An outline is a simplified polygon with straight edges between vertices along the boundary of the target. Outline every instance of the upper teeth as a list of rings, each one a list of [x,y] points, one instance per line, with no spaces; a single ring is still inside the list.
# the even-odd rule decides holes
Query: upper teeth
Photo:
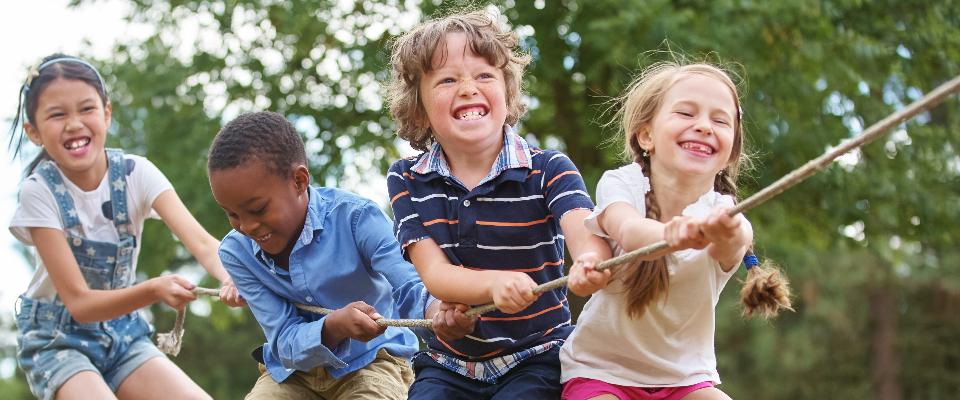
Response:
[[[256,238],[257,241],[265,241],[271,237],[272,235],[273,234],[269,234],[259,237]]]
[[[88,138],[82,138],[84,139],[80,139],[69,142],[65,144],[65,147],[70,150],[79,148],[89,143],[90,139]]]
[[[709,154],[713,154],[713,149],[706,145],[698,143],[690,142],[686,142],[681,145],[683,149],[698,151],[703,152]]]
[[[483,116],[484,115],[482,111],[469,111],[465,112],[460,115],[460,119],[466,119],[470,120],[477,119]]]

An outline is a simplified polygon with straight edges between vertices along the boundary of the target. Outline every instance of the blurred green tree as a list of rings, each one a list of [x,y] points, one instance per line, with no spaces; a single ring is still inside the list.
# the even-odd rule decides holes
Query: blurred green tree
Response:
[[[623,162],[603,140],[618,133],[601,127],[608,99],[618,94],[640,67],[679,56],[730,64],[745,79],[741,88],[749,144],[758,166],[742,184],[743,195],[750,194],[960,72],[960,6],[957,1],[832,0],[783,2],[668,0],[519,1],[494,2],[523,37],[524,49],[534,57],[526,79],[531,109],[520,128],[539,145],[567,151],[592,187],[602,172]],[[955,99],[899,128],[884,140],[851,154],[792,191],[749,213],[761,252],[784,264],[797,293],[796,311],[771,322],[741,320],[737,315],[735,287],[728,289],[718,305],[717,349],[724,390],[733,397],[779,399],[807,398],[950,399],[960,390],[960,347],[953,343],[960,334],[960,296],[957,199],[960,195],[960,116]],[[166,173],[199,220],[217,236],[230,228],[209,194],[205,173],[205,150],[222,123],[245,111],[267,109],[288,115],[304,136],[316,182],[357,190],[381,184],[380,175],[399,154],[382,98],[389,39],[428,16],[486,4],[457,2],[340,1],[134,1],[130,19],[157,29],[146,41],[120,44],[111,58],[99,61],[112,92],[115,114],[114,144],[149,157]],[[184,350],[175,361],[216,398],[240,398],[254,382],[257,368],[245,353],[264,339],[250,313],[207,304],[191,308],[202,312],[189,318]],[[147,276],[170,270],[196,271],[192,261],[160,224],[148,225],[141,264]],[[158,330],[172,326],[173,312],[154,305]],[[571,301],[577,310],[583,299]]]

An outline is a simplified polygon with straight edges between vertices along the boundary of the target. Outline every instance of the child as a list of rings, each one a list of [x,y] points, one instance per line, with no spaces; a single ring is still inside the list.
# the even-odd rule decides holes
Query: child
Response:
[[[432,294],[445,301],[476,305],[493,301],[499,310],[479,318],[474,331],[461,340],[430,339],[429,349],[413,358],[417,378],[410,390],[411,399],[466,398],[557,398],[560,393],[558,349],[572,328],[565,289],[534,295],[534,286],[563,276],[565,238],[575,259],[590,265],[610,255],[609,246],[584,228],[583,221],[593,206],[577,169],[563,153],[530,147],[511,127],[525,111],[521,101],[521,77],[529,58],[515,53],[518,37],[498,26],[496,17],[479,11],[428,21],[396,40],[391,57],[393,72],[390,108],[400,136],[424,154],[395,162],[387,176],[398,239]]]
[[[383,329],[374,321],[383,317],[422,318],[438,314],[439,302],[432,301],[412,265],[402,259],[397,241],[393,238],[389,220],[373,202],[339,189],[310,186],[304,144],[292,124],[277,113],[260,112],[241,115],[220,130],[210,148],[208,166],[210,184],[216,201],[223,208],[234,229],[223,240],[219,255],[264,331],[267,341],[262,348],[261,375],[246,399],[318,398],[404,399],[413,375],[407,360],[418,348],[418,340],[409,329],[392,327]],[[439,335],[454,331],[450,337],[461,337],[473,327],[465,323],[461,333],[438,322],[433,325]],[[296,303],[337,309],[326,316],[296,309]]]
[[[720,383],[714,351],[715,308],[721,291],[753,240],[752,227],[742,214],[730,218],[725,211],[734,205],[738,170],[744,157],[740,107],[735,85],[724,71],[706,64],[682,65],[663,63],[650,68],[631,85],[623,97],[622,122],[626,152],[635,163],[605,173],[597,186],[597,207],[585,223],[592,232],[610,240],[618,253],[627,252],[665,239],[671,250],[650,256],[638,266],[620,268],[608,285],[590,298],[560,355],[563,366],[564,399],[729,399],[727,395],[713,386]],[[597,271],[573,266],[569,283],[574,284]]]
[[[194,285],[178,275],[164,275],[135,285],[134,281],[144,219],[158,215],[211,275],[222,281],[221,299],[234,306],[242,304],[216,254],[218,241],[206,232],[183,205],[166,177],[147,159],[104,147],[112,110],[100,75],[88,62],[56,53],[44,59],[31,73],[21,91],[21,105],[10,132],[15,136],[20,120],[28,138],[42,150],[26,170],[27,176],[20,188],[19,206],[8,228],[25,245],[37,247],[36,272],[26,292],[21,296],[17,322],[19,332],[17,358],[33,394],[41,398],[85,398],[146,397],[161,392],[171,398],[210,398],[150,342],[151,327],[136,310],[159,301],[178,309],[197,297],[191,291]]]

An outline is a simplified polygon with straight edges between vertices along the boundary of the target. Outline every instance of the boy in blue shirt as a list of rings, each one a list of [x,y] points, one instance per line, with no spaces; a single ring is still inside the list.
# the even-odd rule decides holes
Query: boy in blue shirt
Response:
[[[317,398],[404,399],[413,375],[407,361],[418,348],[417,338],[409,329],[377,326],[376,318],[418,318],[437,315],[440,302],[432,301],[412,265],[403,260],[388,219],[372,201],[338,189],[310,186],[303,141],[290,122],[277,113],[260,112],[238,116],[219,132],[209,150],[208,173],[213,194],[234,228],[223,240],[218,255],[264,331],[267,340],[262,349],[262,374],[246,399]],[[471,327],[464,325],[459,330],[435,323],[440,335],[462,336]],[[326,316],[295,308],[296,303],[336,309]]]

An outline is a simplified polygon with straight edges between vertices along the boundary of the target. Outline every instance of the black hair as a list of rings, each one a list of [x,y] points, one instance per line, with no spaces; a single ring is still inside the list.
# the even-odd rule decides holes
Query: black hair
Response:
[[[247,162],[258,160],[266,163],[271,172],[281,177],[286,177],[291,169],[297,164],[307,164],[303,140],[290,122],[280,114],[272,112],[254,112],[241,115],[224,126],[212,141],[208,156],[208,173],[237,167]]]
[[[15,158],[22,146],[24,131],[22,126],[26,121],[35,125],[35,120],[39,96],[49,84],[58,79],[78,80],[86,83],[96,90],[104,107],[109,102],[103,81],[98,71],[89,63],[79,58],[58,53],[54,53],[44,58],[36,68],[31,69],[20,91],[17,110],[11,126],[8,148],[14,148],[13,154]],[[45,149],[41,149],[40,153],[31,161],[25,169],[25,175],[29,175],[40,162],[50,158]]]

